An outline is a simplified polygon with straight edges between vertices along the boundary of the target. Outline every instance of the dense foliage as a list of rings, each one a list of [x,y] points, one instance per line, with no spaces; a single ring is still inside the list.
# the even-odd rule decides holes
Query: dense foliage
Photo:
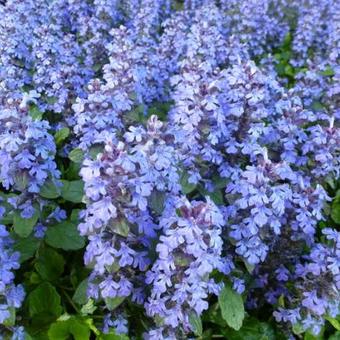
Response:
[[[0,9],[0,339],[77,339],[214,339],[340,339],[340,2],[335,0],[184,0],[7,0]]]

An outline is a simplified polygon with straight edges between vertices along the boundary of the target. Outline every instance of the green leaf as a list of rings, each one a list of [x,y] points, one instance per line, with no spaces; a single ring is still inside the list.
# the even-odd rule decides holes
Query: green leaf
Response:
[[[327,339],[330,340],[340,340],[340,332],[336,332],[336,333],[332,335]]]
[[[48,179],[41,188],[40,191],[40,195],[45,198],[50,199],[54,199],[60,196],[60,188],[52,180]]]
[[[199,186],[199,192],[204,196],[209,196],[214,203],[218,205],[220,205],[224,204],[224,200],[223,195],[221,191],[222,190],[217,190],[217,189],[212,192],[205,190],[203,187]]]
[[[335,75],[335,74],[334,70],[330,67],[327,67],[323,72],[322,70],[321,75],[325,76],[329,76],[330,77]]]
[[[32,257],[35,253],[38,248],[40,243],[38,239],[32,235],[28,236],[30,237],[24,238],[18,238],[15,242],[13,246],[14,250],[19,252],[20,254],[20,263],[21,263]]]
[[[338,331],[340,331],[340,323],[337,319],[330,317],[326,316],[325,319],[329,321],[334,328]]]
[[[125,114],[127,119],[130,123],[143,123],[146,121],[147,117],[144,113],[145,109],[145,106],[141,104],[133,108],[134,109]]]
[[[331,214],[332,219],[338,224],[340,224],[340,196],[337,196],[332,203]]]
[[[82,209],[73,209],[71,213],[70,220],[72,222],[76,224],[78,223],[79,215],[79,214],[81,210]]]
[[[52,339],[59,340],[69,339],[70,332],[69,331],[69,325],[67,321],[59,321],[57,322],[52,324],[48,331],[48,338],[52,340]]]
[[[43,112],[39,110],[37,106],[33,105],[35,106],[31,106],[29,110],[29,114],[32,118],[34,120],[41,120],[43,116]]]
[[[163,211],[164,210],[165,194],[159,191],[155,190],[154,190],[149,198],[149,204],[150,208],[158,214],[160,215]]]
[[[217,176],[219,175],[214,175],[213,178],[213,184],[215,189],[223,189],[223,191],[224,191],[228,183],[228,179],[227,179],[223,177]]]
[[[81,167],[81,163],[70,162],[70,163],[66,170],[62,171],[62,175],[64,179],[71,180],[79,180],[79,174]]]
[[[94,300],[90,299],[89,299],[86,304],[82,307],[80,312],[81,312],[82,315],[89,315],[93,314],[93,313],[97,308],[94,303]]]
[[[27,189],[29,182],[29,178],[27,173],[26,172],[23,172],[16,174],[14,180],[14,188],[19,191],[25,191],[25,189]]]
[[[192,329],[195,335],[200,336],[202,336],[203,329],[202,324],[201,318],[195,312],[191,312],[193,313],[190,313],[189,318],[190,325],[192,326]]]
[[[226,321],[223,318],[221,314],[221,310],[218,303],[215,303],[210,307],[208,312],[203,314],[203,321],[205,321],[218,325],[219,328],[223,328],[227,327]]]
[[[37,285],[43,282],[43,280],[39,274],[37,272],[33,271],[32,271],[29,276],[29,282],[34,285]]]
[[[76,224],[67,221],[61,223],[54,226],[49,227],[46,232],[46,237],[45,239],[48,244],[53,247],[65,250],[77,250],[82,248],[85,246],[85,242],[84,237],[79,234]]]
[[[70,129],[66,127],[64,127],[60,129],[55,133],[54,138],[57,145],[61,145],[62,142],[67,139],[70,134]]]
[[[37,321],[39,319],[48,322],[60,316],[62,311],[61,303],[61,299],[55,288],[48,282],[43,282],[45,283],[40,284],[37,288],[30,293],[27,299],[28,303],[29,311],[29,315],[33,318],[34,316]]]
[[[130,226],[128,222],[125,218],[121,218],[119,219],[114,219],[111,225],[110,226],[112,231],[117,234],[121,236],[126,237],[128,236],[130,230]]]
[[[254,270],[255,268],[255,265],[251,264],[247,261],[244,259],[243,260],[244,264],[247,270],[251,275]]]
[[[281,294],[278,300],[278,305],[281,307],[285,307],[285,303],[284,296],[285,295]]]
[[[303,333],[304,331],[304,329],[300,323],[295,323],[292,328],[294,334],[299,335]]]
[[[48,334],[49,339],[54,340],[64,340],[69,339],[72,335],[74,340],[85,340],[90,339],[90,334],[91,332],[89,326],[84,322],[82,320],[75,317],[71,317],[67,320],[58,321],[51,325],[49,329]]]
[[[71,334],[72,334],[75,340],[85,340],[90,338],[90,333],[91,333],[90,329],[87,324],[84,323],[78,320],[76,321],[78,322],[73,322],[70,327]]]
[[[64,270],[65,261],[62,256],[53,249],[46,247],[39,251],[39,256],[35,264],[35,269],[40,275],[42,279],[49,281],[53,281],[60,277]]]
[[[7,319],[3,321],[3,325],[9,327],[13,326],[15,325],[16,317],[16,311],[14,307],[9,307],[8,310],[10,314],[10,315]]]
[[[223,331],[225,338],[229,340],[275,340],[280,339],[276,335],[272,327],[268,323],[261,322],[254,318],[248,318],[244,320],[243,325],[241,329],[237,331],[230,328]]]
[[[171,105],[172,104],[168,102],[162,103],[164,102],[158,102],[149,107],[148,108],[148,112],[147,116],[150,117],[153,115],[156,115],[160,120],[165,121],[166,121],[168,112],[169,112]]]
[[[294,76],[294,70],[290,65],[286,65],[285,68],[285,74],[292,77]]]
[[[103,150],[103,146],[99,145],[95,145],[91,147],[90,146],[89,153],[92,159],[96,159],[98,154],[102,152]]]
[[[61,189],[61,196],[66,200],[75,203],[81,203],[84,193],[84,183],[82,180],[78,180],[72,181],[62,180],[63,185]]]
[[[72,298],[73,301],[80,305],[85,305],[88,301],[87,293],[88,281],[89,280],[85,279],[79,284]]]
[[[68,156],[70,160],[76,163],[81,163],[83,161],[84,157],[84,153],[81,149],[77,148],[75,148],[70,152]]]
[[[312,109],[316,111],[317,110],[322,110],[324,109],[324,105],[320,102],[318,101],[314,101],[312,104]]]
[[[97,337],[97,340],[129,340],[129,337],[126,335],[118,335],[111,331],[110,333],[106,334],[102,334]]]
[[[39,217],[39,213],[36,209],[35,212],[32,217],[27,219],[21,217],[21,212],[16,210],[13,216],[13,225],[15,233],[21,237],[25,238],[29,236],[33,230],[33,229],[37,222]]]
[[[304,334],[304,340],[324,340],[323,332],[323,328],[320,333],[317,335],[315,335],[308,331]]]
[[[196,184],[189,183],[189,181],[188,181],[190,176],[189,175],[186,171],[183,171],[180,176],[180,182],[182,189],[182,190],[184,194],[188,194],[192,192],[196,189]]]
[[[124,297],[117,297],[113,298],[106,298],[105,301],[106,307],[111,311],[115,310],[120,304],[122,304],[125,299]]]
[[[225,286],[221,292],[218,298],[219,303],[221,310],[222,316],[229,326],[236,330],[240,330],[245,315],[244,310],[244,306],[243,301],[241,295],[237,294],[231,287]]]

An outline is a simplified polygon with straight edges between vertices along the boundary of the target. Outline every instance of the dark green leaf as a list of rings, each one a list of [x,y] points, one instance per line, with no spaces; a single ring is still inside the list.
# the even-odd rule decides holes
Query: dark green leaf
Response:
[[[340,224],[340,196],[337,196],[334,200],[332,204],[331,215],[332,219],[338,224]]]
[[[121,236],[126,237],[128,236],[130,229],[130,227],[128,222],[125,218],[121,218],[119,219],[115,219],[112,223],[111,228],[113,232]]]
[[[103,151],[103,147],[100,145],[94,145],[96,146],[92,146],[89,150],[89,153],[92,159],[96,159],[97,155]]]
[[[245,319],[244,323],[241,329],[237,331],[230,328],[229,329],[225,329],[223,333],[228,340],[276,340],[275,332],[269,324],[261,322],[254,318]]]
[[[183,171],[181,174],[180,178],[180,182],[182,189],[182,190],[184,194],[188,194],[195,190],[196,188],[196,184],[189,183],[189,181],[188,181],[190,176],[189,175],[186,171]]]
[[[29,315],[32,317],[38,316],[43,317],[44,315],[47,320],[55,319],[61,315],[62,309],[60,303],[61,299],[55,288],[48,282],[43,282],[45,283],[40,284],[37,288],[30,293],[28,297]]]
[[[236,330],[238,330],[241,328],[245,313],[244,312],[244,306],[243,301],[241,295],[237,294],[231,287],[225,286],[221,292],[218,298],[219,303],[221,310],[222,316],[229,326]]]
[[[19,252],[20,254],[20,261],[21,263],[32,257],[35,253],[38,248],[40,243],[38,239],[32,235],[26,238],[18,238],[14,244],[13,247],[14,250]]]
[[[203,315],[203,321],[207,321],[216,325],[218,325],[219,328],[223,328],[227,327],[226,321],[223,318],[221,314],[221,310],[218,303],[215,303],[210,307],[208,312],[204,314]]]
[[[160,215],[163,211],[164,208],[165,194],[161,192],[154,190],[149,198],[149,204],[150,208]]]
[[[48,332],[49,339],[54,340],[63,340],[69,339],[72,335],[74,340],[85,340],[90,339],[90,335],[91,331],[87,323],[75,317],[71,317],[66,320],[58,321],[52,324]]]
[[[251,275],[254,270],[255,268],[255,265],[251,264],[247,261],[244,259],[243,260],[244,264],[247,270]]]
[[[223,191],[226,187],[228,183],[228,179],[215,175],[214,177],[213,175],[213,184],[215,189],[223,189]]]
[[[212,192],[205,190],[203,187],[199,186],[199,191],[201,194],[201,195],[210,197],[213,202],[218,205],[222,205],[224,202],[223,195],[221,190],[217,190],[217,189]]]
[[[323,110],[324,108],[323,104],[322,103],[318,101],[314,101],[312,104],[312,106],[313,110],[317,111],[318,110]]]
[[[304,335],[304,340],[323,340],[325,339],[323,334],[323,330],[321,330],[321,332],[317,335],[313,335],[311,332],[307,331]]]
[[[90,329],[87,324],[81,322],[77,320],[75,320],[70,322],[70,332],[73,336],[75,340],[85,340],[90,339],[90,333],[91,333]],[[56,339],[52,337],[53,340]]]
[[[76,223],[77,223],[79,218],[79,214],[81,210],[79,209],[73,209],[71,213],[70,220],[71,222]]]
[[[88,280],[86,279],[79,284],[72,298],[74,302],[75,302],[80,305],[83,305],[87,303],[88,299],[87,294]]]
[[[56,321],[58,322],[52,324],[48,331],[48,338],[51,340],[64,340],[69,339],[70,334],[69,329],[69,325],[67,321]]]
[[[61,255],[51,248],[46,248],[39,250],[39,256],[35,264],[35,268],[40,275],[42,279],[49,281],[53,281],[60,277],[64,270],[65,261]]]
[[[115,310],[125,299],[124,297],[116,297],[114,298],[109,298],[105,299],[105,301],[107,308],[111,311]]]
[[[66,221],[61,223],[54,226],[49,227],[46,232],[46,237],[45,239],[48,244],[53,247],[62,249],[67,250],[76,250],[80,249],[84,247],[85,243],[84,237],[79,234],[76,224]]]
[[[79,180],[79,174],[81,167],[81,163],[70,162],[69,166],[67,168],[63,173],[62,171],[63,177],[64,179],[71,180]]]
[[[40,191],[40,195],[45,198],[50,199],[54,199],[60,196],[60,192],[61,192],[60,188],[53,181],[49,179],[50,180],[45,181],[44,185],[41,187]]]
[[[336,332],[336,333],[332,335],[327,339],[330,340],[340,340],[340,332]]]
[[[66,200],[75,203],[81,203],[84,193],[84,182],[81,180],[70,181],[62,180],[63,185],[61,189],[61,196]]]
[[[337,319],[330,317],[326,316],[325,319],[329,321],[334,328],[338,331],[340,331],[340,323]]]
[[[43,112],[39,110],[37,106],[33,106],[31,107],[30,107],[29,111],[29,115],[31,116],[33,120],[41,120],[43,116]]]
[[[71,151],[68,156],[70,160],[76,163],[81,163],[83,161],[84,157],[84,153],[81,149],[77,148]]]
[[[106,334],[102,334],[97,337],[97,340],[129,340],[129,337],[125,335],[119,335],[115,334],[112,330],[110,333]]]
[[[65,140],[67,139],[70,134],[70,129],[66,127],[59,129],[55,134],[54,136],[56,144],[59,145]]]
[[[36,209],[35,212],[32,217],[27,219],[21,217],[21,213],[20,211],[16,211],[13,216],[13,225],[15,233],[21,237],[25,238],[29,236],[33,230],[33,229],[37,222],[39,217],[39,213]]]

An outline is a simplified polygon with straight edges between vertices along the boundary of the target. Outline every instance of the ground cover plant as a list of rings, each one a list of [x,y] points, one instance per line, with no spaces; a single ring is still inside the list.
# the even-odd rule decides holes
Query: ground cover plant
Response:
[[[184,0],[6,0],[0,7],[0,339],[66,340],[189,339],[271,340],[276,339],[340,339],[340,65],[340,2],[335,0]]]

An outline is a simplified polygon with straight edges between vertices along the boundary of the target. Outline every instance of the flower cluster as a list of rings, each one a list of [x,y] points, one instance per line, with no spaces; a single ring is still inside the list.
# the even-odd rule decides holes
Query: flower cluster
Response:
[[[8,0],[5,6],[0,5],[0,137],[0,184],[9,210],[0,229],[0,296],[0,324],[10,317],[13,308],[19,308],[24,295],[22,285],[15,286],[13,270],[18,268],[18,253],[12,251],[11,230],[19,237],[33,235],[44,244],[47,225],[70,218],[70,229],[75,222],[75,212],[81,209],[77,223],[80,235],[88,240],[84,254],[85,265],[90,268],[87,295],[105,309],[104,332],[129,333],[129,307],[135,303],[143,313],[145,339],[186,339],[197,331],[191,320],[197,320],[226,286],[233,287],[235,294],[247,293],[247,310],[271,305],[271,311],[289,337],[292,327],[319,334],[327,318],[337,316],[340,302],[340,237],[337,231],[328,227],[328,204],[337,190],[328,190],[331,180],[340,176],[339,43],[340,6],[336,0],[249,0],[191,0],[181,1],[159,0],[52,0]],[[84,193],[64,193],[70,181],[84,184]],[[28,230],[20,234],[15,220],[29,225]],[[19,339],[23,331],[21,327],[13,329]],[[73,206],[65,208],[68,199]]]
[[[276,305],[277,309],[273,314],[277,321],[301,327],[304,330],[308,330],[315,334],[319,333],[325,322],[325,317],[336,317],[339,309],[339,232],[326,227],[322,232],[326,240],[327,244],[314,243],[308,253],[304,255],[303,244],[300,240],[290,241],[288,233],[275,241],[275,248],[264,263],[256,269],[258,279],[254,283],[249,303],[253,308],[264,302]],[[271,273],[267,269],[274,265],[277,269]],[[287,242],[291,242],[291,246],[287,249]],[[259,293],[266,289],[266,294]]]
[[[59,171],[57,170],[54,158],[56,151],[55,143],[53,137],[48,133],[49,125],[47,121],[43,121],[33,120],[29,113],[29,103],[35,100],[32,93],[17,96],[9,95],[1,97],[0,116],[1,125],[0,132],[1,139],[0,146],[0,176],[2,185],[8,190],[13,187],[16,190],[22,192],[26,190],[31,193],[37,193],[47,179],[53,180],[59,177]]]
[[[22,1],[19,6],[15,1],[9,1],[6,5],[6,13],[2,14],[5,19],[2,25],[1,30],[4,41],[1,45],[2,63],[0,67],[6,88],[13,90],[25,86],[32,88],[40,94],[37,104],[41,110],[52,110],[59,114],[68,107],[72,96],[81,95],[82,86],[88,82],[92,73],[91,69],[80,63],[83,53],[82,48],[77,42],[75,33],[71,31],[67,24],[67,13],[54,6],[49,6],[46,1]]]
[[[148,252],[151,240],[156,236],[157,225],[154,220],[154,215],[162,209],[163,192],[176,194],[179,190],[177,167],[178,157],[172,143],[174,138],[161,122],[153,115],[148,122],[146,131],[143,127],[130,127],[124,135],[124,141],[120,141],[115,145],[108,141],[103,152],[97,155],[96,159],[86,159],[81,170],[81,175],[85,183],[85,192],[89,202],[86,209],[83,213],[84,222],[79,225],[80,233],[89,237],[89,242],[85,255],[85,263],[94,267],[89,292],[91,296],[105,298],[123,297],[132,295],[133,300],[141,303],[144,299],[143,292],[140,288],[143,283],[143,274],[150,263]]]
[[[14,285],[14,270],[19,269],[19,260],[20,254],[12,250],[13,242],[5,226],[1,224],[0,227],[0,270],[0,295],[1,299],[0,308],[0,335],[2,338],[2,326],[6,324],[6,321],[14,315],[15,309],[20,307],[25,295],[24,290],[22,285]],[[0,206],[0,218],[3,218],[5,211],[4,207]]]
[[[222,227],[224,223],[222,214],[211,200],[190,202],[184,198],[179,198],[175,205],[167,207],[159,222],[162,232],[156,249],[158,256],[152,267],[146,274],[146,283],[152,286],[151,293],[145,305],[147,314],[151,316],[156,316],[164,320],[160,329],[150,331],[148,338],[153,339],[162,338],[168,332],[167,336],[171,336],[176,339],[176,335],[174,331],[179,325],[183,326],[184,334],[192,329],[189,318],[192,313],[199,315],[208,308],[207,296],[211,293],[218,296],[221,286],[208,276],[216,269],[228,275],[233,267],[233,263],[227,258],[223,258],[222,253],[223,242],[221,237]],[[180,331],[176,334],[180,337]],[[170,331],[166,328],[170,326]]]

